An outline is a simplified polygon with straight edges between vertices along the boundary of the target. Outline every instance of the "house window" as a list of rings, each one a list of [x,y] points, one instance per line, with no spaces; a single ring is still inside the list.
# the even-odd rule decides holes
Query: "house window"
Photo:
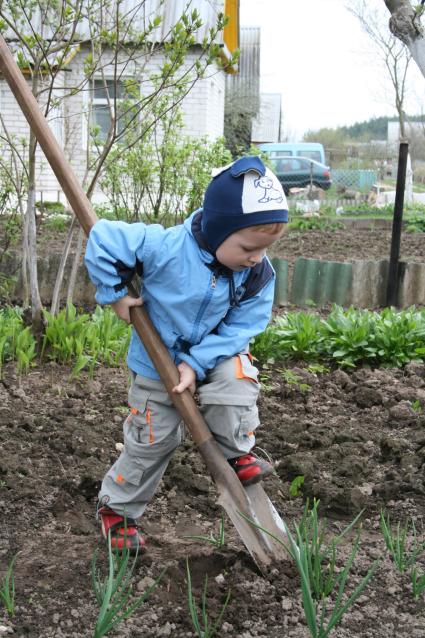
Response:
[[[121,80],[103,79],[95,79],[94,84],[91,122],[92,126],[98,127],[98,132],[96,137],[102,141],[106,140],[108,135],[111,123],[111,115],[114,114],[114,108],[118,108],[115,115],[118,119],[117,124],[117,132],[120,133],[123,129],[125,125],[124,117],[120,117],[120,104],[124,109],[128,109],[128,100],[131,99],[126,90],[126,86],[125,82]],[[126,103],[124,108],[124,99]]]

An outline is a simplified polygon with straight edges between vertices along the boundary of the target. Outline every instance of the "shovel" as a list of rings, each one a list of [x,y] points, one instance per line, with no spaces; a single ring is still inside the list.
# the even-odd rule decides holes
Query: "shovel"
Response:
[[[233,523],[246,547],[259,569],[264,572],[273,561],[280,560],[287,556],[281,544],[268,534],[261,531],[257,526],[264,528],[274,536],[285,539],[287,528],[259,483],[245,489],[223,455],[201,414],[190,392],[187,390],[180,394],[173,393],[171,389],[179,383],[179,373],[143,306],[132,308],[130,312],[131,322],[141,339],[163,382],[200,452],[217,487],[219,504],[224,508]],[[25,80],[13,58],[3,37],[0,34],[0,68],[42,149],[84,231],[88,235],[97,218],[90,203],[64,155]],[[250,525],[249,520],[253,521],[256,525]]]

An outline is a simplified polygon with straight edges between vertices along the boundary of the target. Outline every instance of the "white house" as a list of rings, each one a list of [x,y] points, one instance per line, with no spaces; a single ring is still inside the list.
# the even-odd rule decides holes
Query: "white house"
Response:
[[[81,181],[84,177],[87,163],[88,127],[94,124],[98,126],[100,131],[107,130],[109,121],[109,109],[105,107],[108,100],[104,82],[113,71],[106,58],[102,76],[94,74],[85,90],[72,93],[72,88],[80,85],[85,80],[84,66],[90,53],[90,34],[86,23],[82,20],[77,38],[63,70],[57,76],[54,90],[57,96],[67,95],[66,99],[58,100],[58,106],[49,112],[48,118],[52,129]],[[197,81],[182,102],[185,134],[193,136],[206,136],[212,140],[223,135],[225,86],[225,73],[217,64],[214,69],[210,67],[204,78]],[[229,22],[220,38],[222,57],[228,59],[237,47],[239,30],[238,18],[239,0],[191,0],[190,9],[198,9],[203,25],[198,31],[196,41],[201,43],[215,25],[218,13],[223,12],[230,17]],[[167,39],[170,29],[183,13],[187,5],[187,0],[145,0],[141,3],[134,0],[126,0],[119,6],[129,14],[134,11],[133,28],[140,20],[140,30],[146,22],[147,16],[161,16],[161,22],[151,35],[150,40],[159,42]],[[0,77],[0,97],[1,127],[16,139],[28,139],[28,126],[5,80]],[[136,62],[123,65],[120,82],[116,86],[118,103],[126,81],[134,79],[139,82],[141,95],[151,88],[142,81],[160,67],[164,55],[162,51],[147,57],[139,67]],[[38,149],[37,184],[37,198],[47,200],[64,200],[61,189],[42,152]],[[185,62],[188,69],[194,64],[198,56],[199,48],[195,44]],[[139,16],[135,13],[137,7],[144,7]]]
[[[260,93],[260,110],[253,122],[252,131],[252,142],[256,144],[280,141],[281,127],[281,93]]]

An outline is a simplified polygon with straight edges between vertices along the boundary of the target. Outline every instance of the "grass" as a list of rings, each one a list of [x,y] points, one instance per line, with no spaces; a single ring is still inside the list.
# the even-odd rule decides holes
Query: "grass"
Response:
[[[425,549],[425,541],[418,541],[416,529],[413,519],[406,521],[403,527],[399,521],[394,531],[391,525],[390,519],[381,509],[380,520],[380,526],[384,539],[387,550],[395,566],[401,575],[410,570],[410,578],[412,589],[413,598],[417,601],[425,591],[425,573],[419,573],[418,562],[419,557]]]
[[[224,519],[224,515],[222,513],[219,529],[219,533],[217,537],[211,531],[209,536],[199,535],[186,535],[185,538],[197,540],[205,541],[214,546],[215,548],[220,549],[224,547],[225,545]]]
[[[218,635],[222,625],[222,621],[224,613],[229,603],[231,593],[229,589],[221,608],[215,620],[212,624],[208,616],[207,607],[208,579],[207,574],[205,577],[200,606],[200,616],[199,614],[193,592],[191,572],[188,558],[186,561],[187,584],[188,598],[188,604],[190,615],[194,629],[198,638],[213,638]]]
[[[283,546],[294,561],[300,578],[302,603],[306,622],[311,638],[327,638],[348,610],[360,595],[374,575],[380,559],[375,561],[365,575],[349,594],[348,585],[349,574],[359,549],[361,529],[358,530],[348,558],[342,566],[337,564],[336,547],[342,537],[352,529],[358,519],[358,517],[337,537],[325,544],[325,538],[317,516],[317,500],[310,511],[307,504],[301,522],[295,525],[295,536],[287,529],[287,539],[279,538],[251,520],[246,519],[253,525],[272,537]]]
[[[412,568],[411,574],[412,592],[415,600],[418,600],[421,595],[425,592],[425,573],[418,575],[418,570],[416,566]]]
[[[15,562],[17,555],[15,555],[10,562],[6,573],[2,581],[0,591],[0,599],[9,617],[11,618],[14,616],[15,608],[15,592],[14,569]]]
[[[97,566],[98,549],[94,552],[92,562],[92,587],[97,602],[100,608],[94,631],[94,638],[102,638],[119,623],[127,618],[142,605],[157,586],[165,570],[160,575],[154,583],[143,594],[132,601],[133,593],[132,578],[138,558],[137,552],[130,563],[130,552],[125,547],[119,552],[113,552],[111,545],[111,536],[109,531],[108,538],[108,572],[106,579],[102,577]]]

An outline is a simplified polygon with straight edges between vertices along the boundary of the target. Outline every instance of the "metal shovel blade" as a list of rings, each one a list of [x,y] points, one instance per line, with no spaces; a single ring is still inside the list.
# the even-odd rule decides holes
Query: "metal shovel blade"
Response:
[[[264,490],[261,483],[256,484],[245,487],[245,491],[249,499],[250,506],[257,523],[270,534],[263,533],[264,542],[267,547],[268,552],[273,556],[275,560],[282,560],[289,557],[282,544],[288,545],[287,526],[279,514]],[[280,542],[276,539],[282,540]]]
[[[235,472],[226,461],[223,465],[217,443],[213,438],[209,438],[198,446],[201,453],[216,484],[218,493],[218,502],[225,510],[234,525],[246,547],[260,571],[266,571],[272,562],[280,561],[287,557],[287,553],[279,542],[273,539],[270,534],[286,541],[286,526],[268,497],[260,483],[247,487],[243,487]]]
[[[257,527],[259,526],[274,536],[282,538],[282,542],[286,542],[286,526],[260,484],[246,488],[248,507],[247,512],[242,512],[235,504],[234,498],[226,488],[219,490],[218,502],[224,508],[260,571],[265,571],[273,562],[280,561],[289,556],[283,546],[271,536]]]

